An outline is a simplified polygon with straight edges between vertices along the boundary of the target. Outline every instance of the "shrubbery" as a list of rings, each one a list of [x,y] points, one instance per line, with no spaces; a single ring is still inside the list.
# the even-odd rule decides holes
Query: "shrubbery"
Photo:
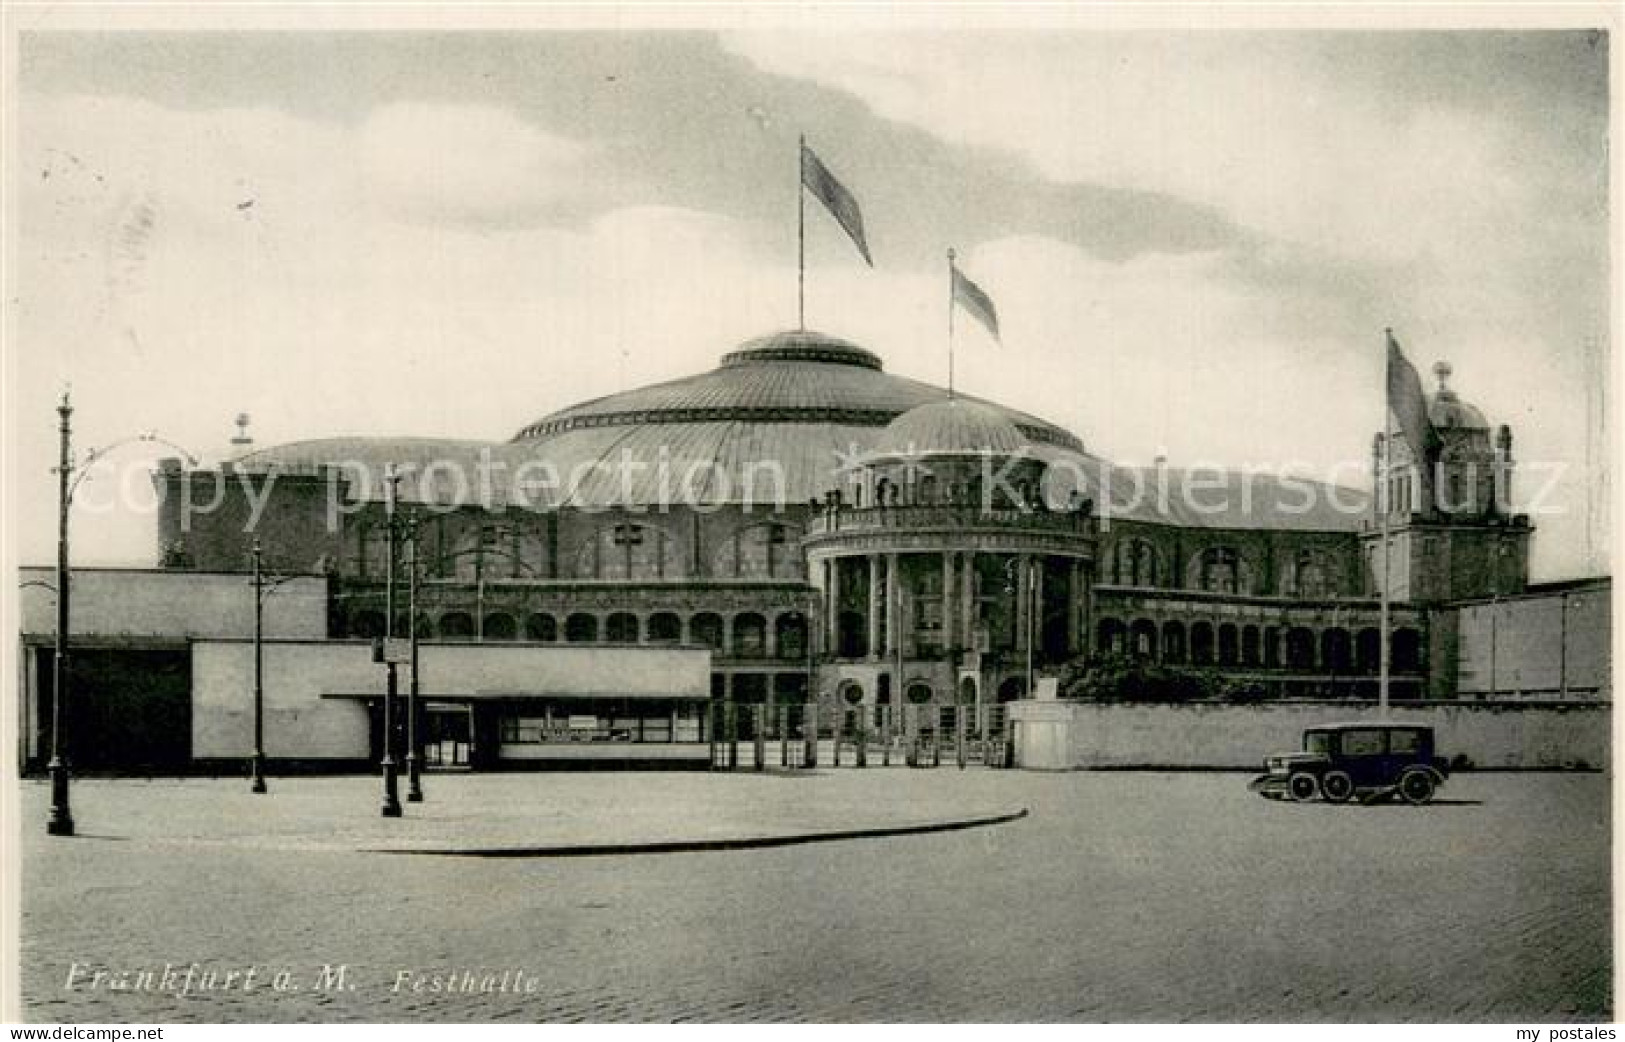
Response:
[[[1181,668],[1134,659],[1123,655],[1105,655],[1074,660],[1063,669],[1058,684],[1060,697],[1107,703],[1183,703],[1199,701],[1225,701],[1237,703],[1254,703],[1263,701],[1267,695],[1264,686],[1258,682],[1226,678],[1211,670]]]

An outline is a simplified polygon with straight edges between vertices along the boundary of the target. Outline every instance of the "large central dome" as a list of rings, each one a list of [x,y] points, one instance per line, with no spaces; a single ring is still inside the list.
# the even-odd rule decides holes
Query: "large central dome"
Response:
[[[1354,529],[1360,520],[1317,496],[1313,510],[1301,508],[1301,483],[1231,472],[1227,478],[1247,510],[1194,509],[1178,491],[1186,479],[1182,472],[1115,467],[1086,454],[1075,435],[1038,417],[981,400],[887,373],[875,353],[839,338],[811,331],[791,331],[753,339],[726,353],[715,370],[577,404],[536,420],[504,445],[417,438],[328,438],[264,448],[237,461],[245,467],[362,466],[351,492],[361,497],[380,497],[379,465],[392,462],[407,469],[403,496],[439,502],[466,502],[487,460],[500,465],[489,476],[499,494],[524,502],[589,509],[731,504],[770,509],[809,502],[850,481],[850,468],[879,452],[1027,454],[1045,463],[1055,484],[1053,502],[1067,502],[1073,475],[1086,498],[1115,502],[1112,516],[1196,528],[1272,528],[1334,531]],[[1144,494],[1171,483],[1169,496]],[[1249,480],[1248,496],[1239,497],[1239,482]]]
[[[716,370],[601,398],[557,411],[525,427],[515,438],[516,443],[537,442],[566,433],[590,428],[711,423],[792,424],[831,424],[844,427],[879,428],[919,405],[944,399],[943,389],[886,373],[877,355],[843,339],[812,331],[789,331],[753,339],[726,354]],[[1031,441],[1074,450],[1082,449],[1077,438],[1065,430],[1031,415],[985,402],[1012,423]],[[866,431],[857,440],[868,442],[875,433]]]

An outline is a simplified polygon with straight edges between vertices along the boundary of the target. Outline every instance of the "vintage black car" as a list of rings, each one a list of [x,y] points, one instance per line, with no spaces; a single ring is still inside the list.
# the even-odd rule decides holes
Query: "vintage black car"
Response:
[[[1364,802],[1394,795],[1413,805],[1429,803],[1448,775],[1449,763],[1436,754],[1432,727],[1409,723],[1362,722],[1316,726],[1304,731],[1302,751],[1269,755],[1264,761],[1266,773],[1252,780],[1249,788],[1269,798],[1342,803],[1358,796]]]

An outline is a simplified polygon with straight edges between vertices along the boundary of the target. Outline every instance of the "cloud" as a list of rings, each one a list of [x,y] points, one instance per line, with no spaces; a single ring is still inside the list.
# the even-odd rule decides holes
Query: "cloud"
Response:
[[[961,324],[959,387],[1062,422],[1105,456],[1144,463],[1162,448],[1175,464],[1362,460],[1377,422],[1381,325],[1398,326],[1420,367],[1450,357],[1461,393],[1516,430],[1523,459],[1579,459],[1587,434],[1576,403],[1601,371],[1585,337],[1606,327],[1607,236],[1586,208],[1583,118],[1554,114],[1578,160],[1511,164],[1529,123],[1513,109],[1487,114],[1433,88],[1409,101],[1332,82],[1310,60],[1261,42],[1273,89],[1315,87],[1323,121],[1352,139],[1317,159],[1328,132],[1303,116],[1303,100],[1257,102],[1252,113],[1300,113],[1252,128],[1223,112],[1191,142],[1163,144],[1102,107],[1127,105],[1153,81],[1102,72],[1101,98],[1066,82],[1065,54],[1078,52],[1075,80],[1095,76],[1089,40],[965,41],[916,35],[882,48],[848,40],[855,89],[891,114],[879,119],[841,91],[762,72],[695,42],[641,41],[629,51],[688,58],[640,63],[601,42],[560,63],[603,120],[556,124],[520,104],[537,91],[497,91],[489,102],[395,98],[342,116],[256,104],[176,106],[114,95],[25,94],[21,100],[17,334],[21,407],[19,460],[49,460],[55,387],[72,377],[85,446],[150,426],[206,455],[225,442],[235,412],[250,411],[262,444],[337,433],[405,433],[501,439],[542,414],[583,399],[707,368],[739,340],[795,323],[794,183],[784,172],[803,124],[863,199],[880,266],[869,270],[818,211],[809,212],[807,323],[875,348],[891,371],[940,384],[946,376],[942,246],[958,244],[965,269],[997,299],[1006,335],[1001,349]],[[1202,115],[1197,88],[1177,87],[1178,100],[1147,98],[1140,111],[1172,134]],[[1226,52],[1194,50],[1185,74],[1213,90],[1247,70]],[[803,36],[795,75],[841,78],[848,59]],[[1536,547],[1545,573],[1579,570],[1578,539],[1540,537]],[[150,557],[150,524],[100,543],[115,560]],[[32,468],[24,497],[49,505],[48,473]],[[1347,180],[1333,207],[1317,207],[1315,187]],[[1380,126],[1393,140],[1390,171],[1369,136]],[[1574,471],[1558,498],[1579,504],[1586,477]],[[527,37],[515,49],[531,68],[546,42]],[[1047,180],[1052,177],[1111,176],[1105,186]],[[769,128],[749,117],[747,101],[774,113]],[[1365,151],[1355,179],[1336,164]],[[49,517],[21,531],[49,534]],[[1372,231],[1394,225],[1397,245]]]
[[[1401,261],[1438,246],[1442,236],[1482,232],[1523,211],[1549,179],[1570,176],[1561,169],[1528,160],[1531,128],[1494,111],[1469,109],[1422,91],[1402,105],[1364,76],[1354,76],[1337,46],[1297,34],[1096,33],[1044,39],[1027,34],[942,34],[904,40],[884,34],[755,34],[725,36],[725,45],[764,69],[848,91],[886,118],[925,128],[947,142],[998,149],[1027,160],[1052,181],[1132,187],[1218,208],[1243,225],[1288,241],[1317,243],[1328,252]]]
[[[415,219],[501,223],[527,220],[579,191],[588,150],[580,144],[542,131],[502,109],[484,106],[396,103],[379,108],[365,120],[358,135],[357,156],[365,184],[398,213]]]

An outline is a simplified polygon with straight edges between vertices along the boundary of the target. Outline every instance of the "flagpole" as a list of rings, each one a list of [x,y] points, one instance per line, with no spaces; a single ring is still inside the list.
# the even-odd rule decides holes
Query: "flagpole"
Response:
[[[1379,692],[1379,716],[1386,718],[1388,711],[1390,680],[1390,557],[1391,469],[1392,420],[1389,399],[1389,381],[1385,375],[1384,386],[1384,427],[1381,474],[1377,499],[1380,517],[1380,536],[1382,543],[1382,580],[1380,592]],[[1392,331],[1389,327],[1385,332],[1384,355],[1385,374],[1390,362]]]
[[[797,162],[798,232],[798,331],[805,331],[804,305],[805,263],[805,197],[806,193],[804,184],[805,136],[800,135]]]
[[[947,390],[949,399],[954,398],[954,282],[955,250],[950,246],[947,251],[949,285],[947,322],[948,372]]]

